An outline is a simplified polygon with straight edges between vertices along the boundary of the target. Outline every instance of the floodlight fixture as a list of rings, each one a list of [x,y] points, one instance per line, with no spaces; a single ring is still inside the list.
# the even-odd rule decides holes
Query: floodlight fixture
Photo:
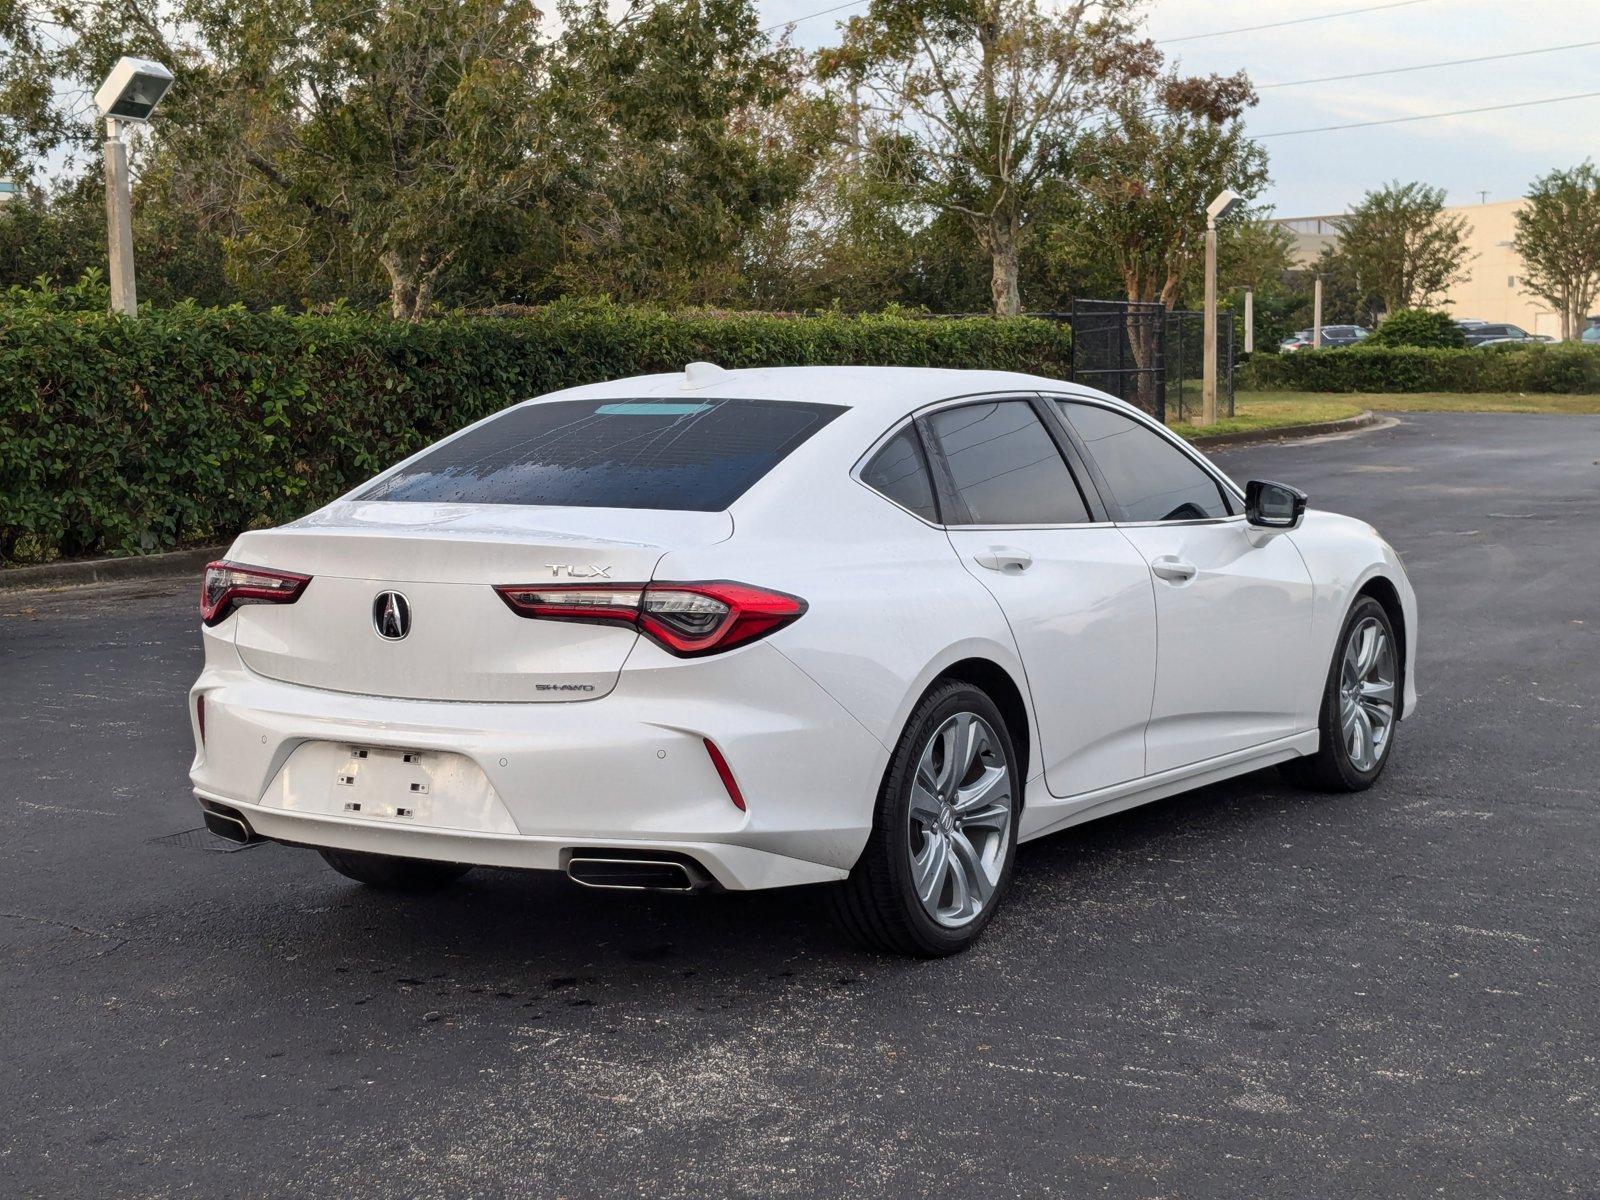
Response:
[[[124,55],[117,62],[95,95],[95,103],[101,114],[109,119],[142,123],[148,120],[173,83],[174,77],[169,69],[153,61]]]
[[[1208,221],[1212,223],[1225,219],[1237,212],[1245,203],[1244,197],[1230,189],[1224,189],[1210,204],[1207,209]]]

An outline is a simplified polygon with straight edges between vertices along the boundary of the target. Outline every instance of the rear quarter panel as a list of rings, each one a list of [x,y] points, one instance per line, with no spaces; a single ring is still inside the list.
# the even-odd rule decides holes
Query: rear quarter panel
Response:
[[[657,579],[731,578],[796,594],[809,604],[806,614],[769,641],[854,716],[884,747],[892,749],[920,695],[945,668],[967,656],[990,659],[1008,672],[1032,710],[1025,679],[1009,627],[992,596],[961,567],[947,535],[874,492],[850,475],[860,455],[888,425],[886,419],[858,429],[841,417],[839,437],[818,438],[734,506],[734,537],[714,547],[669,552],[657,567]]]

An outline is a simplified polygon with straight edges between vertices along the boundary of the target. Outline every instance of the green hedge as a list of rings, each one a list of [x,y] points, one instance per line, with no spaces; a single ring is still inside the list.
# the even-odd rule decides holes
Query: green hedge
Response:
[[[1467,347],[1465,334],[1452,315],[1443,311],[1420,309],[1399,309],[1387,315],[1364,345],[1365,349],[1408,347],[1462,349]]]
[[[1391,393],[1452,392],[1464,393],[1501,392],[1585,394],[1600,393],[1600,348],[1558,343],[1528,348],[1514,346],[1450,349],[1350,347],[1255,356],[1242,373],[1240,385],[1252,390]]]
[[[185,308],[151,312],[137,320],[0,305],[0,559],[12,562],[148,551],[229,538],[242,529],[281,522],[308,511],[433,440],[514,401],[563,387],[642,373],[677,370],[699,358],[730,367],[807,364],[887,364],[1009,369],[1064,375],[1070,337],[1066,328],[1037,320],[923,319],[893,313],[858,317],[695,313],[680,315],[593,305],[556,305],[507,317],[450,318],[408,325],[358,313],[315,316]]]

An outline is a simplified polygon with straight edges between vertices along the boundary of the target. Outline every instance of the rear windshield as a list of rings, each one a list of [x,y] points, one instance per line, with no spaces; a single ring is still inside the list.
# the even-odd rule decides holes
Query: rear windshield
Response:
[[[357,496],[364,500],[713,511],[725,509],[804,441],[844,410],[841,406],[751,399],[621,400],[558,400],[517,407],[426,453]]]

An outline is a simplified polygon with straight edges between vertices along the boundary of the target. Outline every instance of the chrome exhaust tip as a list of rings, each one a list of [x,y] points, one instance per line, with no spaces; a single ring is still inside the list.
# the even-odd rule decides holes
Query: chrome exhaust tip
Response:
[[[603,889],[690,892],[709,886],[710,880],[702,871],[686,862],[673,860],[574,854],[567,863],[566,872],[569,878],[582,886]]]
[[[233,810],[210,804],[202,804],[202,813],[205,826],[212,834],[238,844],[249,845],[264,840],[252,830],[242,815]]]

